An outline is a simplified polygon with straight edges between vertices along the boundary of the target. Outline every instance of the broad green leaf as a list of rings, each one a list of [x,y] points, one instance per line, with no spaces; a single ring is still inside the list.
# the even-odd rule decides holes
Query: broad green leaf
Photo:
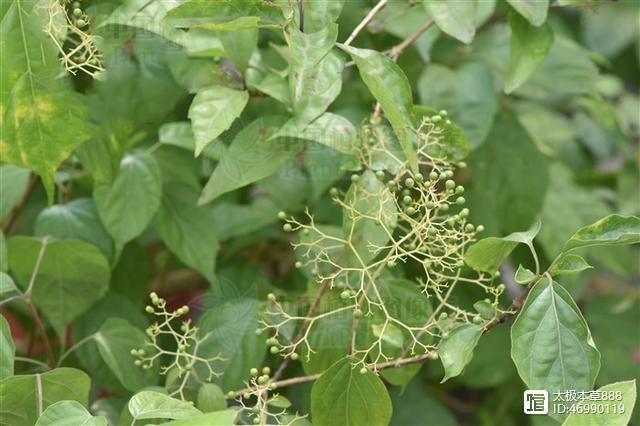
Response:
[[[519,232],[515,232],[503,238],[493,237],[489,237],[481,240],[471,246],[464,255],[465,262],[474,269],[485,272],[494,273],[498,269],[502,262],[513,250],[518,244],[522,243],[530,246],[541,228],[541,221],[536,221],[527,231]]]
[[[640,18],[640,13],[637,6],[634,2],[605,3],[596,1],[597,13],[589,17],[588,24],[583,25],[583,39],[586,45],[589,49],[612,59],[621,53],[631,44],[635,42],[637,44],[640,29],[638,27],[637,23]]]
[[[528,295],[524,305],[511,329],[511,355],[520,376],[529,389],[545,389],[550,393],[569,390],[579,391],[592,389],[600,367],[600,355],[593,342],[587,324],[578,307],[565,289],[545,276],[535,284]]]
[[[281,25],[284,19],[281,9],[275,5],[257,0],[223,0],[212,2],[208,0],[190,0],[169,11],[167,15],[167,22],[180,27],[200,26],[215,29],[232,28],[239,28],[238,23],[242,23],[241,27],[246,28],[246,22],[254,22],[261,27],[276,27]],[[256,22],[252,17],[258,17]]]
[[[224,371],[224,375],[216,381],[224,391],[234,390],[243,386],[243,381],[248,380],[250,368],[260,365],[265,355],[264,337],[257,336],[255,331],[258,327],[257,308],[257,301],[251,298],[235,297],[220,301],[216,306],[209,309],[205,312],[198,322],[200,337],[204,339],[198,352],[199,356],[206,357],[221,356],[224,360],[214,363],[214,370],[219,371]],[[200,373],[207,377],[204,368]]]
[[[484,330],[481,326],[473,324],[462,324],[451,331],[448,337],[442,339],[438,351],[441,360],[445,371],[445,374],[441,382],[442,383],[453,377],[460,375],[465,367],[471,360],[473,356],[473,352]]]
[[[6,379],[8,377],[13,376],[14,372],[15,346],[11,333],[10,327],[7,321],[3,315],[0,315],[0,380]]]
[[[403,348],[404,338],[402,332],[399,328],[389,322],[388,324],[372,324],[371,328],[374,336],[389,344],[394,347],[399,348]]]
[[[473,177],[467,197],[472,223],[484,225],[489,235],[505,234],[529,226],[537,217],[542,207],[549,183],[548,161],[513,115],[502,112],[496,119],[489,135],[483,144],[469,156],[469,165]]]
[[[0,381],[0,426],[33,426],[46,408],[59,401],[75,401],[87,408],[90,385],[90,378],[82,371],[71,368],[58,368],[41,374],[13,376]]]
[[[213,281],[215,262],[218,249],[218,242],[210,207],[198,206],[198,193],[191,188],[183,185],[171,184],[165,186],[163,200],[155,219],[155,226],[161,238],[173,253],[183,262],[203,274],[209,281]]]
[[[218,239],[221,242],[237,236],[244,235],[261,228],[269,224],[274,222],[274,218],[281,209],[275,202],[266,197],[259,197],[250,204],[237,204],[222,202],[215,205],[212,210],[213,219]]]
[[[390,424],[396,426],[423,426],[427,425],[448,426],[456,426],[459,424],[453,414],[449,411],[445,405],[425,391],[417,380],[411,382],[404,388],[398,387],[394,387],[389,390],[391,396],[393,408],[393,413]],[[419,417],[415,413],[420,413]]]
[[[475,35],[476,24],[475,24],[478,1],[476,0],[461,1],[451,0],[425,0],[423,3],[439,28],[444,32],[466,44],[470,44]]]
[[[606,385],[599,388],[597,392],[606,393],[613,392],[621,394],[621,400],[611,400],[604,402],[600,399],[596,400],[592,399],[580,400],[575,407],[575,411],[570,414],[562,424],[562,426],[627,426],[631,419],[636,401],[636,380],[619,382]],[[584,407],[585,411],[589,411],[589,406],[593,404],[599,405],[606,404],[614,404],[619,407],[620,405],[624,406],[624,410],[619,409],[615,410],[609,406],[611,409],[604,413],[593,412],[588,414],[578,412]]]
[[[190,402],[176,399],[161,393],[152,391],[142,391],[134,395],[128,402],[128,409],[134,420],[155,419],[182,419],[195,416],[202,414],[198,409],[194,408]]]
[[[481,62],[472,62],[463,65],[457,69],[453,70],[437,64],[431,64],[425,68],[419,79],[417,88],[421,102],[439,110],[445,109],[453,121],[461,127],[468,138],[472,148],[477,147],[483,143],[491,129],[496,114],[498,110],[498,100],[495,90],[494,78],[489,67]]]
[[[535,274],[531,271],[529,269],[525,268],[521,265],[519,265],[514,278],[517,284],[527,284],[532,281],[535,277]]]
[[[160,171],[156,161],[151,155],[144,153],[138,153],[122,159],[118,175],[111,185],[99,185],[95,187],[93,197],[101,220],[114,239],[116,246],[116,258],[118,258],[124,244],[140,235],[151,221],[160,205],[162,189],[162,184]]]
[[[502,327],[495,327],[488,332],[484,333],[474,350],[473,358],[465,368],[462,374],[456,378],[456,382],[461,383],[467,387],[472,388],[494,388],[499,387],[504,388],[509,392],[511,388],[508,384],[513,383],[513,379],[517,377],[517,372],[509,353],[510,339],[509,327],[506,326]]]
[[[309,2],[304,5],[304,31],[310,33],[318,31],[326,27],[337,20],[341,13],[346,0],[318,0]]]
[[[206,146],[229,128],[236,119],[240,116],[248,101],[249,97],[247,92],[231,89],[221,86],[210,87],[197,93],[189,109],[189,117],[192,122],[192,126],[195,137],[195,152],[196,156],[200,155]]]
[[[105,363],[125,388],[133,392],[147,385],[148,381],[142,369],[138,366],[134,365],[130,350],[143,348],[146,341],[144,333],[123,319],[112,317],[107,320],[93,337],[101,357]]]
[[[220,411],[226,409],[227,405],[224,394],[219,386],[213,383],[203,383],[198,390],[196,406],[198,409],[205,413]]]
[[[161,426],[190,426],[205,425],[228,426],[232,426],[235,424],[235,420],[238,415],[238,410],[234,409],[227,409],[198,415],[196,416],[184,418],[161,424]]]
[[[284,408],[288,408],[293,404],[287,398],[281,395],[275,395],[268,403],[268,405],[273,407]]]
[[[43,237],[48,235],[60,239],[74,239],[81,240],[94,245],[100,249],[105,256],[109,259],[113,259],[113,246],[111,238],[102,224],[99,217],[93,200],[89,198],[80,198],[71,201],[67,204],[55,205],[41,211],[36,220],[35,227],[35,236]]]
[[[564,245],[563,251],[568,251],[578,248],[599,245],[620,245],[640,243],[640,218],[633,216],[624,216],[612,214],[590,225],[584,227],[577,231]]]
[[[66,426],[70,425],[87,426],[107,426],[107,419],[103,417],[94,417],[83,405],[76,401],[70,400],[64,400],[55,403],[46,408],[35,424],[35,426]]]
[[[16,290],[16,287],[14,282],[10,275],[4,272],[0,272],[0,295],[5,295],[3,294],[9,293]]]
[[[377,255],[376,248],[385,246],[389,239],[389,235],[379,223],[383,223],[389,232],[393,232],[397,224],[397,208],[393,196],[385,185],[370,171],[365,171],[357,182],[352,183],[350,188],[345,197],[345,201],[352,209],[343,209],[343,228],[344,238],[351,241],[356,253],[348,252],[351,257],[350,263],[364,268]],[[378,218],[378,220],[369,219],[372,216]]]
[[[589,269],[594,268],[586,262],[585,259],[578,255],[570,253],[567,253],[562,255],[558,261],[553,265],[549,272],[550,272],[552,276],[563,275],[568,275],[573,274]]]
[[[31,172],[27,169],[8,164],[2,164],[0,168],[0,221],[4,220],[19,201],[25,190],[29,182],[29,177]]]
[[[308,140],[322,144],[336,151],[352,155],[357,153],[357,131],[351,122],[345,118],[339,115],[331,113],[325,113],[305,127],[303,131],[297,136],[303,139]]]
[[[358,369],[353,366],[350,358],[344,358],[336,363],[323,373],[313,386],[311,394],[311,411],[314,424],[330,426],[342,425],[346,426],[357,425],[388,425],[392,412],[391,400],[383,383],[371,370],[362,375]]]
[[[9,265],[19,285],[24,289],[28,288],[40,251],[44,250],[32,290],[32,299],[36,306],[40,308],[60,336],[64,336],[65,327],[83,313],[106,293],[109,284],[110,270],[107,260],[95,246],[81,241],[70,240],[64,241],[52,241],[20,236],[14,236],[9,239]]]
[[[325,110],[327,105],[321,110],[314,108],[314,101],[309,98],[321,96],[335,81],[341,82],[340,73],[342,68],[331,67],[325,71],[323,62],[331,61],[329,54],[336,41],[337,35],[337,24],[331,24],[325,28],[314,33],[303,33],[295,26],[289,26],[286,34],[290,52],[289,63],[289,85],[294,114],[302,118],[303,125],[314,119]],[[329,85],[317,84],[323,80],[327,80]],[[314,111],[304,111],[310,108]],[[329,70],[331,75],[327,75]]]
[[[521,15],[534,26],[541,26],[546,21],[549,4],[549,0],[507,0],[508,3]]]
[[[265,61],[263,56],[260,51],[256,51],[251,59],[249,67],[246,72],[245,77],[247,88],[261,92],[277,100],[289,108],[291,107],[291,99],[289,85],[285,75],[269,66]]]
[[[413,119],[412,115],[413,103],[411,87],[409,81],[400,67],[383,53],[377,51],[365,49],[359,49],[348,46],[340,45],[341,48],[351,55],[357,66],[361,77],[372,94],[380,104],[384,112],[399,140],[409,166],[413,169],[417,169],[417,159],[414,144],[416,136],[413,130]]]
[[[111,26],[125,26],[145,30],[158,35],[178,44],[185,44],[187,36],[184,32],[177,30],[172,26],[167,23],[164,19],[170,9],[175,6],[175,2],[149,2],[146,0],[129,0],[118,7],[105,21],[100,24],[100,27]]]
[[[495,317],[496,311],[495,307],[490,303],[485,300],[480,300],[473,304],[474,309],[478,312],[481,317],[486,320],[489,320]]]
[[[512,12],[509,16],[509,24],[511,29],[510,54],[510,65],[508,74],[504,89],[505,93],[511,93],[520,86],[539,68],[547,54],[553,43],[554,37],[553,31],[547,24],[537,27],[530,24],[518,14]]]
[[[285,121],[282,117],[274,116],[265,116],[257,119],[238,132],[231,144],[226,150],[219,163],[207,183],[199,200],[199,204],[205,204],[228,192],[265,178],[274,173],[298,153],[302,146],[301,142],[297,139],[281,137],[271,138]]]
[[[257,48],[258,40],[258,29],[254,27],[229,31],[217,31],[216,34],[222,44],[226,55],[231,59],[237,70],[243,75],[245,74],[250,60]]]
[[[2,41],[0,61],[3,65],[0,75],[0,95],[1,131],[0,149],[2,161],[30,169],[41,176],[50,204],[54,198],[54,173],[63,161],[81,144],[91,136],[93,127],[89,120],[84,98],[73,90],[67,78],[58,76],[62,70],[54,42],[43,30],[47,17],[46,8],[39,6],[39,2],[34,0],[17,0],[11,3],[0,24],[0,37]]]
[[[336,362],[348,355],[351,345],[351,338],[353,322],[353,317],[350,311],[343,311],[331,315],[313,323],[309,331],[308,341],[314,353],[310,353],[304,348],[301,354],[302,363],[305,373],[310,374],[315,374],[324,372]],[[337,300],[329,298],[325,295],[325,300],[330,300],[337,304]]]

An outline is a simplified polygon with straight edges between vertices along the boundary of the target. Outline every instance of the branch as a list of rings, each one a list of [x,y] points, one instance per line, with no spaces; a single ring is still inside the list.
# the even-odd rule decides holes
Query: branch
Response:
[[[17,204],[15,205],[10,214],[2,226],[2,232],[7,235],[11,230],[22,211],[26,205],[32,193],[35,189],[38,181],[38,175],[32,174],[28,185]]]
[[[422,24],[415,32],[405,39],[400,43],[390,49],[388,52],[389,55],[392,60],[396,61],[397,59],[404,50],[411,45],[425,32],[431,27],[434,23],[433,19],[429,19]]]
[[[370,22],[373,18],[380,10],[386,6],[388,0],[380,0],[369,12],[365,17],[356,27],[351,34],[343,44],[347,46],[350,45],[357,36]]]

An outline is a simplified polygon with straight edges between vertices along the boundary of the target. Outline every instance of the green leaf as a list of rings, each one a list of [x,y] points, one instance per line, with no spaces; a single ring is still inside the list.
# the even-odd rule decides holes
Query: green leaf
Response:
[[[90,385],[90,378],[82,371],[70,368],[58,368],[41,374],[13,376],[0,381],[0,424],[4,426],[32,426],[47,407],[59,401],[75,401],[87,408]]]
[[[36,306],[40,308],[60,336],[64,336],[65,327],[83,313],[106,293],[110,278],[110,270],[107,260],[96,247],[84,242],[71,240],[57,241],[41,240],[29,237],[16,236],[9,239],[9,261],[10,267],[19,285],[24,289],[28,288],[40,251],[44,250],[32,290],[32,299]]]
[[[200,155],[206,146],[229,128],[232,124],[240,115],[248,102],[249,97],[248,92],[231,89],[221,86],[216,86],[199,91],[196,95],[189,109],[189,117],[192,123],[193,132],[195,136],[195,156]]]
[[[423,426],[427,425],[448,426],[457,426],[458,424],[455,418],[445,405],[425,391],[417,380],[409,383],[405,388],[395,387],[391,388],[389,392],[392,398],[393,414],[391,421],[391,425],[400,426]],[[415,413],[420,413],[419,417]]]
[[[389,235],[379,223],[382,222],[391,233],[397,224],[397,208],[393,196],[385,185],[378,179],[372,171],[365,171],[358,181],[353,183],[345,196],[345,201],[352,209],[343,209],[343,230],[344,238],[350,240],[358,256],[349,250],[348,254],[351,258],[349,262],[360,267],[365,267],[377,254],[371,246],[382,247],[389,241]],[[379,217],[380,221],[361,216]]]
[[[535,277],[535,274],[531,271],[529,269],[525,268],[521,265],[519,265],[514,278],[517,284],[527,284],[532,281]]]
[[[174,4],[170,2],[149,2],[145,0],[129,0],[118,7],[105,21],[100,24],[100,27],[109,26],[125,26],[145,30],[159,35],[178,44],[184,44],[187,37],[184,32],[177,30],[167,23],[164,18]]]
[[[99,248],[108,259],[113,259],[113,248],[111,238],[102,224],[100,220],[93,200],[89,198],[78,198],[66,204],[52,206],[41,211],[36,220],[34,232],[35,236],[43,237],[48,235],[60,239],[74,239],[81,240],[94,245]]]
[[[575,410],[566,419],[561,426],[627,426],[631,419],[636,401],[636,380],[629,381],[619,382],[606,385],[599,388],[597,392],[605,393],[612,392],[620,392],[621,396],[621,400],[609,401],[609,404],[613,403],[624,406],[624,410],[612,410],[605,413],[579,413],[581,407],[588,411],[591,404],[599,405],[603,403],[601,399],[595,400],[591,399],[581,400],[574,406]]]
[[[353,48],[349,46],[338,45],[344,50],[351,55],[357,66],[361,77],[372,94],[380,104],[384,112],[399,140],[409,166],[415,170],[417,166],[417,158],[414,146],[416,136],[413,130],[413,119],[412,115],[413,103],[411,87],[409,81],[400,67],[383,53],[374,50]]]
[[[475,25],[477,4],[479,3],[475,0],[463,1],[449,0],[426,0],[422,2],[434,20],[437,26],[444,32],[466,44],[470,44],[475,35],[476,26]]]
[[[351,337],[353,322],[353,317],[350,311],[343,311],[328,316],[328,317],[315,321],[311,326],[309,331],[308,342],[314,352],[310,353],[304,348],[301,356],[303,368],[306,374],[316,374],[324,372],[336,362],[348,355],[351,345]],[[331,298],[327,295],[323,300],[332,302],[330,304],[339,303],[336,297]],[[322,310],[318,313],[326,312],[326,310]]]
[[[548,8],[549,4],[549,0],[507,0],[508,3],[521,15],[534,26],[541,26],[546,21]]]
[[[29,177],[31,172],[27,169],[18,167],[8,164],[0,165],[0,194],[2,194],[2,201],[0,204],[0,220],[4,220],[19,201],[27,187],[29,182]]]
[[[594,268],[586,262],[585,259],[578,255],[570,253],[567,253],[562,255],[558,261],[553,265],[549,272],[550,272],[552,276],[563,275],[568,275],[578,273],[585,270]]]
[[[237,70],[243,75],[245,74],[252,55],[256,51],[258,42],[258,28],[247,28],[229,31],[215,31],[224,48],[225,54],[231,59]],[[248,100],[248,93],[246,95]]]
[[[232,426],[235,424],[235,420],[238,415],[238,411],[234,409],[229,409],[220,411],[212,412],[192,417],[189,417],[161,424],[161,426],[194,426],[205,425],[228,426]]]
[[[76,401],[64,400],[55,403],[46,408],[35,424],[35,426],[65,426],[69,425],[96,426],[107,426],[107,419],[104,417],[95,417],[90,414],[84,406]]]
[[[353,365],[348,357],[337,362],[321,375],[313,386],[311,394],[311,411],[314,424],[330,426],[336,425],[368,425],[375,426],[388,424],[392,413],[391,402],[387,391],[382,381],[371,370],[362,375]]]
[[[203,274],[209,281],[213,281],[215,264],[218,248],[217,235],[210,209],[197,204],[199,194],[191,188],[183,185],[172,184],[165,186],[163,200],[155,219],[155,226],[161,238],[173,253],[183,262]]]
[[[160,206],[162,185],[160,170],[155,159],[150,155],[142,152],[122,158],[118,175],[111,185],[96,185],[93,196],[100,217],[104,225],[114,239],[116,246],[116,258],[118,258],[124,244],[140,235],[151,221],[154,215]]]
[[[142,349],[146,340],[144,333],[123,319],[112,317],[105,322],[97,333],[93,337],[101,357],[105,363],[125,388],[133,392],[142,388],[148,384],[148,380],[142,369],[138,366],[134,365],[133,359],[130,353],[132,349]]]
[[[473,304],[474,309],[478,312],[483,319],[488,320],[493,319],[496,314],[496,309],[489,303],[485,300],[480,300]]]
[[[206,311],[198,322],[200,337],[204,339],[198,352],[198,356],[205,357],[221,356],[224,360],[214,363],[214,370],[225,372],[218,382],[224,391],[234,390],[243,386],[243,381],[248,380],[250,368],[260,365],[265,355],[264,337],[257,336],[255,331],[258,327],[257,303],[255,299],[235,296],[219,301],[216,306]],[[206,370],[201,370],[202,375],[206,378]]]
[[[282,117],[274,116],[265,116],[257,119],[238,132],[230,146],[228,147],[206,185],[199,199],[199,204],[205,204],[230,191],[247,185],[269,176],[275,172],[298,153],[302,146],[301,142],[297,139],[285,138],[271,138],[285,121]]]
[[[550,49],[554,39],[554,33],[548,24],[538,27],[532,26],[523,18],[519,15],[513,12],[509,14],[509,23],[511,30],[510,53],[510,67],[504,89],[505,93],[509,94],[523,84],[539,68]]]
[[[3,65],[0,75],[0,109],[2,116],[0,148],[3,162],[30,169],[40,175],[48,196],[49,204],[54,200],[54,173],[60,165],[77,147],[91,136],[93,127],[88,118],[87,109],[82,96],[73,91],[66,77],[59,78],[62,68],[58,59],[58,51],[53,41],[43,30],[47,19],[46,8],[39,7],[39,2],[34,0],[17,0],[11,3],[0,24],[0,31],[3,40],[0,61]]]
[[[593,342],[586,322],[579,309],[569,294],[563,287],[544,276],[533,287],[528,295],[524,305],[511,329],[511,355],[520,376],[529,389],[545,389],[550,393],[569,390],[579,391],[592,389],[600,367],[600,355]]]
[[[513,250],[520,242],[530,246],[533,240],[540,230],[541,226],[541,221],[536,221],[527,231],[519,232],[515,232],[503,238],[491,237],[483,239],[472,245],[467,251],[464,256],[465,261],[468,265],[477,270],[492,273],[496,272],[502,262]]]
[[[143,391],[134,395],[128,402],[128,409],[134,420],[155,419],[182,419],[195,416],[202,414],[198,409],[194,408],[190,402],[176,399],[161,393],[152,391]]]
[[[3,315],[0,315],[0,380],[6,379],[8,377],[13,376],[14,372],[15,350],[15,344],[12,337],[10,327],[7,321]]]
[[[624,216],[612,214],[590,225],[584,227],[577,231],[564,245],[563,251],[568,251],[578,248],[599,245],[623,245],[640,243],[640,218],[633,216]]]
[[[0,272],[0,295],[4,295],[11,292],[16,290],[16,287],[14,282],[10,275],[4,272]]]
[[[445,374],[441,382],[442,383],[453,377],[460,375],[466,365],[470,362],[473,357],[473,352],[484,330],[482,326],[471,324],[462,324],[451,331],[448,337],[442,339],[438,352],[444,368]]]
[[[317,0],[304,4],[304,30],[311,33],[321,30],[337,20],[341,13],[346,0]]]
[[[536,220],[542,208],[549,183],[548,162],[545,156],[540,152],[531,138],[513,115],[503,112],[496,119],[489,135],[483,144],[471,154],[468,161],[473,178],[467,197],[469,207],[471,211],[471,219],[474,224],[483,224],[489,236],[509,233],[528,226]]]
[[[203,383],[198,390],[196,406],[198,409],[205,413],[220,411],[226,409],[227,405],[224,394],[219,386],[213,383]]]
[[[398,348],[402,348],[403,346],[404,339],[402,331],[397,327],[390,323],[385,324],[372,324],[371,327],[374,336],[389,344],[394,347]]]
[[[236,28],[239,21],[245,23],[253,17],[258,17],[256,25],[263,27],[275,27],[281,25],[284,19],[281,9],[277,6],[266,2],[255,0],[223,0],[212,2],[205,0],[190,0],[171,10],[167,15],[167,22],[180,27],[199,26],[206,26],[201,24],[214,24],[207,27],[220,30],[226,27],[231,29]],[[250,20],[255,23],[255,18]]]

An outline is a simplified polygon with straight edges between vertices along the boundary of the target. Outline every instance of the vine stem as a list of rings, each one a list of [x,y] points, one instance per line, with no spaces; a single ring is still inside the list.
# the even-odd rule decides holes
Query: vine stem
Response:
[[[371,21],[374,17],[381,9],[385,7],[389,0],[380,0],[369,12],[365,17],[355,28],[347,39],[343,44],[346,46],[350,45],[357,36]]]
[[[38,175],[32,174],[26,189],[25,190],[17,204],[15,205],[7,219],[2,226],[2,231],[5,235],[9,233],[25,207],[31,195],[35,189],[38,181]]]
[[[425,32],[432,27],[434,23],[433,19],[429,19],[422,24],[415,32],[405,39],[400,43],[391,48],[388,52],[391,59],[395,61],[401,55],[403,51],[411,45]]]
[[[380,370],[398,367],[422,362],[429,359],[433,359],[433,353],[428,353],[398,360],[394,360],[376,364],[368,364],[369,369]],[[276,384],[278,388],[290,386],[314,381],[321,377],[321,373],[313,374],[312,375],[302,376],[281,380],[273,380],[268,383],[270,384]],[[254,388],[248,387],[234,392],[234,398],[239,396],[247,392],[251,392]],[[228,400],[233,398],[227,397]]]

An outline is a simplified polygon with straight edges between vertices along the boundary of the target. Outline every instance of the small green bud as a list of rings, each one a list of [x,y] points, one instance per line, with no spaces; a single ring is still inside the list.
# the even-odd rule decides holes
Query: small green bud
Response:
[[[251,368],[250,371],[251,376],[253,377],[257,377],[258,375],[258,369],[256,368]]]
[[[357,319],[360,318],[362,318],[363,314],[362,310],[358,309],[355,309],[353,312],[353,317]]]
[[[454,174],[455,173],[451,170],[447,170],[446,172],[445,170],[445,174],[448,179],[449,179],[453,178]]]
[[[473,224],[469,223],[465,226],[465,231],[468,232],[473,232],[475,228]]]
[[[344,300],[348,299],[350,296],[350,292],[345,290],[346,291],[341,292],[340,297]]]
[[[446,189],[451,190],[455,188],[455,181],[449,179],[449,180],[446,181],[445,184]]]
[[[72,13],[76,17],[80,17],[82,14],[82,10],[79,8],[75,8]]]
[[[263,332],[263,330],[261,329],[256,329],[255,334],[258,336],[262,334]]]
[[[245,399],[249,399],[251,398],[251,394],[249,392],[245,392],[243,395],[244,400]]]
[[[439,112],[439,116],[440,114],[441,116],[445,117],[449,114],[448,113],[447,111],[443,109],[444,110],[440,110]]]
[[[150,314],[154,313],[154,309],[153,307],[148,305],[148,306],[145,307],[145,311]]]
[[[473,321],[475,324],[479,324],[482,323],[482,319],[479,315],[475,315],[477,316],[474,316]]]
[[[158,297],[157,293],[155,292],[151,292],[150,295],[150,299],[157,299]]]
[[[500,292],[503,292],[506,288],[505,284],[502,283],[498,285],[497,288]]]
[[[339,193],[339,191],[336,187],[332,187],[329,191],[329,193],[332,197],[336,197]]]
[[[286,212],[282,211],[279,211],[277,217],[278,215],[278,218],[282,220],[286,219],[287,215],[286,216]]]
[[[82,19],[78,19],[76,22],[76,26],[79,28],[83,28],[86,24],[86,22]]]
[[[460,196],[461,197],[457,197],[456,202],[456,204],[461,205],[465,203],[466,201],[464,197]]]
[[[476,231],[479,232],[483,232],[484,230],[485,229],[483,225],[479,225],[476,227]]]
[[[288,223],[285,223],[283,226],[283,230],[286,232],[291,232],[292,230],[292,225]]]
[[[469,213],[469,209],[468,208],[464,208],[460,211],[459,215],[461,218],[465,218],[468,217]]]
[[[296,269],[298,269],[302,268],[303,265],[301,261],[296,261],[294,265]]]
[[[293,361],[294,359],[294,361],[299,359],[299,357],[298,353],[293,352],[290,356]]]
[[[269,367],[264,367],[262,370],[262,372],[263,374],[268,376],[269,374],[270,376],[271,370]]]
[[[269,346],[273,346],[278,344],[278,340],[274,337],[272,337],[266,340],[266,344]]]
[[[359,373],[363,375],[365,374],[369,371],[368,370],[366,367],[362,367],[359,372],[361,372]]]
[[[465,168],[467,167],[467,163],[465,162],[460,162],[457,164],[459,168]]]
[[[267,383],[268,379],[268,376],[261,375],[263,376],[258,377],[257,382],[262,385],[263,384]]]
[[[278,386],[277,383],[273,382],[275,383],[271,383],[270,385],[270,389],[272,390],[276,390]]]
[[[413,188],[415,184],[415,181],[411,178],[406,178],[404,182],[404,185],[408,188]]]
[[[499,270],[494,273],[494,277],[499,277],[501,276],[501,272]]]
[[[411,216],[415,214],[416,213],[416,209],[414,207],[410,206],[405,209],[406,214],[410,215]]]
[[[356,174],[352,174],[354,175],[351,175],[351,181],[352,183],[356,183],[360,180],[360,176]]]
[[[403,203],[406,204],[411,204],[413,201],[412,197],[408,195],[407,195],[403,197]]]
[[[430,210],[435,208],[435,203],[431,202],[433,201],[428,201],[428,203],[427,201],[425,205],[426,207],[426,208]]]
[[[429,236],[435,236],[437,233],[437,229],[434,227],[430,227],[427,232]]]
[[[445,312],[441,312],[439,316],[439,320],[446,320],[448,318],[448,314]]]
[[[231,399],[235,397],[235,393],[233,391],[229,391],[227,394],[227,398]]]
[[[273,346],[270,348],[270,352],[273,354],[275,354],[279,353],[279,348],[275,346]]]
[[[385,172],[381,170],[377,170],[379,171],[376,171],[376,177],[380,180],[384,179],[385,175]]]
[[[440,172],[439,179],[443,180],[447,178],[447,176],[445,172],[442,172],[441,174]]]
[[[183,314],[181,315],[185,315],[188,314],[190,309],[189,306],[185,305],[181,307]]]
[[[442,120],[442,117],[439,115],[435,115],[431,117],[431,121],[435,123],[436,123]]]
[[[131,349],[130,354],[132,356],[137,356],[138,352],[137,353],[137,349],[133,348],[135,349]]]
[[[137,366],[141,366],[142,364],[142,360],[135,360],[134,363]]]
[[[438,173],[434,171],[433,171],[431,172],[430,172],[429,176],[430,180],[432,180],[434,181],[438,179]]]
[[[396,266],[396,262],[392,260],[388,260],[390,261],[387,261],[387,266],[391,268],[395,267]]]
[[[302,232],[303,232],[303,236],[304,234],[305,236],[310,234],[310,230],[308,228],[304,228]]]
[[[182,344],[181,343],[178,347],[179,352],[183,352],[186,351],[187,348],[186,345]]]
[[[254,417],[252,421],[254,425],[255,423],[256,425],[260,423],[260,418],[258,417]]]
[[[449,209],[449,205],[445,203],[444,203],[440,205],[439,208],[442,211],[448,211]]]
[[[268,299],[269,300],[273,302],[276,301],[276,297],[274,293],[268,293],[267,297]]]
[[[424,180],[424,176],[420,173],[416,173],[414,177],[417,182],[422,182]]]
[[[461,194],[463,193],[465,189],[464,188],[462,185],[458,185],[455,189],[456,193]]]

